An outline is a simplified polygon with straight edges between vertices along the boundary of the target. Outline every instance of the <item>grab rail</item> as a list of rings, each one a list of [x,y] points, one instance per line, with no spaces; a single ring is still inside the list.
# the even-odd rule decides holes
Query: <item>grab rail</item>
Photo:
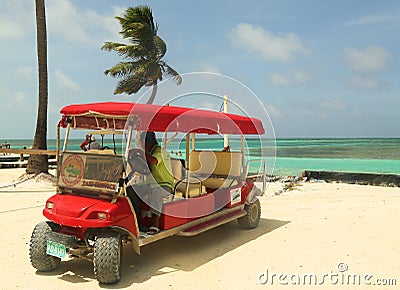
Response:
[[[248,177],[249,165],[250,163],[261,162],[262,162],[262,168],[263,166],[262,173],[262,191],[264,195],[264,193],[266,189],[266,160],[262,159],[255,159],[251,160],[247,160],[244,170],[244,177],[247,178],[256,178],[260,176],[259,170],[256,174],[249,176]]]

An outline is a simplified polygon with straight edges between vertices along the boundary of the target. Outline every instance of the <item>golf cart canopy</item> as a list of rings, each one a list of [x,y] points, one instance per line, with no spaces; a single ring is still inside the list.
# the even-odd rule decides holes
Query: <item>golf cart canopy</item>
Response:
[[[98,130],[124,130],[129,116],[133,116],[140,121],[137,129],[144,131],[165,132],[169,131],[173,132],[217,134],[255,134],[260,135],[265,133],[262,123],[259,119],[209,110],[205,110],[172,106],[165,106],[146,104],[140,104],[124,102],[102,102],[100,103],[80,104],[70,105],[61,109],[62,118],[59,123],[59,126],[65,128],[70,123],[72,128]]]

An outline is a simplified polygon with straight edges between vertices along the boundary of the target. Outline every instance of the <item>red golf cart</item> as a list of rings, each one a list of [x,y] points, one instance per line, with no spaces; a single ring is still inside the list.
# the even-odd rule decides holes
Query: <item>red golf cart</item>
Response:
[[[42,213],[48,220],[37,224],[31,236],[29,252],[32,266],[40,271],[50,271],[56,269],[62,259],[66,257],[85,258],[93,261],[95,275],[100,283],[114,283],[120,279],[121,268],[122,242],[130,242],[138,255],[142,246],[173,235],[193,236],[236,219],[242,227],[251,229],[258,225],[261,211],[258,195],[262,195],[265,189],[265,163],[263,175],[263,190],[256,188],[252,179],[248,178],[248,162],[245,162],[244,134],[262,135],[265,131],[259,119],[212,111],[178,107],[116,102],[67,105],[61,110],[62,118],[57,127],[57,193],[48,199]],[[179,143],[185,143],[185,151],[180,158],[171,158],[171,167],[175,182],[173,194],[163,200],[163,207],[160,219],[160,232],[149,236],[144,230],[152,224],[149,215],[150,206],[138,192],[150,174],[138,136],[145,131],[163,132],[163,149],[179,134],[184,136]],[[121,150],[116,149],[114,137],[114,148],[103,148],[85,151],[68,149],[70,130],[81,130],[98,132],[102,137],[106,134],[121,134],[125,147]],[[195,139],[198,134],[231,134],[241,136],[241,150],[198,150]],[[60,128],[65,128],[64,146],[61,150]]]

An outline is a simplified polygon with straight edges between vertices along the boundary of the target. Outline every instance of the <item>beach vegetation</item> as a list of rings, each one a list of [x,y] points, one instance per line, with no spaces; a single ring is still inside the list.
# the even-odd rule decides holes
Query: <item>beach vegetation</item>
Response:
[[[115,89],[114,94],[128,93],[128,95],[136,93],[143,87],[152,87],[152,92],[147,102],[149,104],[153,103],[157,92],[157,87],[158,81],[162,81],[164,76],[170,77],[179,85],[182,81],[180,74],[167,64],[164,58],[167,51],[167,46],[164,40],[158,34],[158,24],[154,22],[151,8],[147,6],[128,7],[122,16],[116,16],[115,19],[120,22],[121,28],[120,34],[129,43],[107,42],[100,48],[103,50],[115,52],[125,60],[104,71],[105,74],[120,79]]]

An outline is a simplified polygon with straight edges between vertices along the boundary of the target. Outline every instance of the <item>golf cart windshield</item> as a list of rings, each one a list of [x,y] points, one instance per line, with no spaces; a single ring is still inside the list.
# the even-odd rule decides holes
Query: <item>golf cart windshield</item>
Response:
[[[77,189],[88,191],[93,191],[111,195],[117,192],[118,188],[118,182],[122,176],[123,168],[123,164],[121,156],[113,155],[102,155],[86,153],[82,154],[78,154],[70,152],[66,152],[62,155],[59,179],[59,186],[64,188]]]

